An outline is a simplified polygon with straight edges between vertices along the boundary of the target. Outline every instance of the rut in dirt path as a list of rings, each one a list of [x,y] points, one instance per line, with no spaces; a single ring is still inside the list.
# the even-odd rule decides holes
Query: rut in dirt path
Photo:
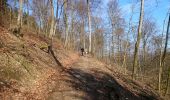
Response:
[[[54,90],[55,91],[51,94],[52,100],[96,100],[157,100],[154,96],[148,95],[147,96],[147,92],[145,95],[141,94],[135,94],[120,85],[116,80],[104,66],[105,65],[91,58],[85,57],[81,57],[77,63],[73,64],[69,70],[65,71],[66,77],[68,77],[60,81],[63,81],[57,84],[60,89]],[[57,99],[55,98],[60,95],[62,95],[62,97]],[[60,88],[63,86],[65,89]]]

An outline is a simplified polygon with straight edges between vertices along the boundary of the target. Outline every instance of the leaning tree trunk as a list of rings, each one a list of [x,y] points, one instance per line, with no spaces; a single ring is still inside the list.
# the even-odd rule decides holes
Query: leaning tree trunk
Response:
[[[162,53],[163,55],[162,51],[163,45],[163,40],[164,28],[166,20],[166,17],[163,24],[163,27],[161,39],[161,45],[160,49],[161,47],[160,52],[159,66],[159,70],[158,83],[158,89],[160,93],[161,91],[161,79],[162,67],[162,62],[161,64],[162,57]]]
[[[92,42],[91,44],[92,39],[90,38],[92,38],[91,29],[91,16],[90,9],[89,0],[87,0],[87,4],[88,14],[88,22],[89,36],[89,53],[91,53],[92,49]]]
[[[138,60],[138,54],[139,48],[141,37],[142,32],[141,34],[142,30],[143,19],[144,11],[144,0],[141,0],[141,4],[140,13],[140,17],[139,21],[138,30],[137,40],[135,44],[134,58],[133,65],[132,79],[134,79],[137,73],[137,68],[138,62],[137,64]]]
[[[161,82],[162,78],[161,80],[162,74],[163,64],[165,60],[167,50],[168,40],[169,36],[168,38],[169,33],[170,19],[170,14],[169,16],[168,24],[167,28],[166,37],[164,50],[160,61],[160,67],[159,74],[159,78],[158,82],[159,80],[158,84],[159,88],[158,86],[159,90],[160,94],[161,92]],[[169,81],[169,79],[167,80]],[[169,83],[170,82],[168,82],[168,83]],[[168,85],[167,84],[167,86],[168,86]]]

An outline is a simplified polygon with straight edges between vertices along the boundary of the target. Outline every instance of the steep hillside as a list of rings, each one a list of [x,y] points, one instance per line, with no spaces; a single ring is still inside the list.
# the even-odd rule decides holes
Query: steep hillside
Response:
[[[160,96],[156,93],[149,87],[139,83],[126,78],[120,74],[113,70],[109,70],[109,68],[103,63],[89,56],[81,57],[77,54],[71,51],[67,51],[62,47],[62,43],[58,40],[54,40],[53,48],[48,54],[47,47],[48,39],[36,34],[30,32],[24,33],[24,38],[19,38],[14,35],[10,33],[4,28],[0,27],[0,98],[7,100],[45,100],[82,100],[161,100]]]
[[[44,37],[36,35],[32,33],[25,33],[23,38],[18,38],[14,35],[9,33],[8,31],[3,28],[0,27],[0,98],[5,98],[5,100],[10,100],[11,96],[14,99],[24,98],[28,99],[32,97],[36,99],[40,98],[44,98],[48,92],[49,91],[46,91],[48,87],[44,84],[46,84],[50,85],[50,81],[52,76],[56,74],[59,74],[61,70],[60,66],[56,63],[56,60],[60,60],[60,63],[64,66],[66,66],[74,62],[78,57],[78,55],[70,52],[66,52],[58,42],[54,43],[54,47],[55,57],[58,59],[54,59],[54,58],[51,54],[47,53],[47,49],[41,49],[47,45],[47,41]]]

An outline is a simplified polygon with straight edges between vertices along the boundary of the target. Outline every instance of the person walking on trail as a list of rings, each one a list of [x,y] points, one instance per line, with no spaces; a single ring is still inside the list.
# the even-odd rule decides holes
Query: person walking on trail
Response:
[[[84,56],[84,48],[81,48],[81,55]]]

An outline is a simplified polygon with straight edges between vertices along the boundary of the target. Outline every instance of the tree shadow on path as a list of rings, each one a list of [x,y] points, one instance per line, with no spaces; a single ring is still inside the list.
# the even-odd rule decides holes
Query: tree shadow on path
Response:
[[[71,80],[64,80],[72,85],[70,86],[76,89],[76,90],[84,92],[86,94],[85,97],[80,97],[82,98],[86,98],[86,100],[156,100],[158,99],[154,96],[147,94],[148,93],[142,94],[144,93],[139,94],[135,94],[130,91],[127,89],[121,86],[115,79],[115,78],[110,75],[109,74],[98,71],[94,71],[91,73],[85,72],[79,69],[75,69],[74,68],[67,70],[67,73],[69,73],[69,78],[70,76]]]
[[[73,96],[84,100],[158,100],[157,96],[154,95],[154,93],[147,93],[146,91],[138,92],[138,94],[131,92],[130,89],[126,88],[122,86],[117,82],[115,78],[107,73],[101,72],[103,71],[94,70],[91,72],[85,72],[85,71],[80,69],[72,68],[66,70],[57,58],[54,53],[52,49],[50,49],[50,52],[55,61],[60,67],[67,75],[68,79],[64,80],[66,82],[70,84],[70,88],[71,87],[74,89],[82,92],[86,94],[82,97],[75,95]]]

